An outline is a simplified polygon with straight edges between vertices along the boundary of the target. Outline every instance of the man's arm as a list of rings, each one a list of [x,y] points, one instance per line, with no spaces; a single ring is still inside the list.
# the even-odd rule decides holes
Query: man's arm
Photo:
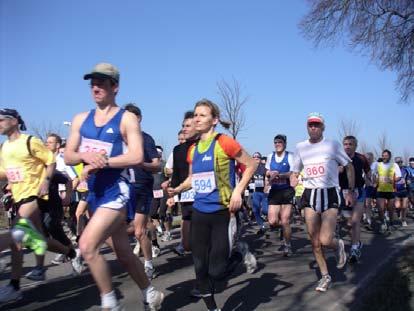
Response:
[[[160,166],[161,162],[159,158],[157,157],[158,158],[153,158],[151,163],[144,162],[142,165],[142,168],[146,171],[153,173],[155,173],[159,172],[161,168]]]

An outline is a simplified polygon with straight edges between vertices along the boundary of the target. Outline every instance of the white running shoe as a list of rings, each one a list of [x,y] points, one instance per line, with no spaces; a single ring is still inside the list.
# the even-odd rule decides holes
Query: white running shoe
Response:
[[[76,249],[76,257],[71,260],[71,264],[73,269],[73,275],[80,275],[83,271],[83,266],[81,254],[79,249]]]
[[[22,294],[21,290],[15,290],[13,286],[9,284],[0,288],[0,303],[15,301],[19,300],[22,298]]]
[[[247,243],[243,242],[239,242],[237,246],[239,248],[238,249],[242,255],[244,264],[248,273],[253,273],[256,271],[257,267],[257,261],[255,257],[249,250]]]
[[[152,256],[153,258],[157,258],[160,254],[160,248],[154,245],[152,245]]]
[[[402,221],[402,227],[407,227],[408,225],[406,221]]]
[[[331,277],[329,275],[325,275],[320,279],[316,288],[314,289],[317,291],[322,292],[326,292],[328,289],[331,283]]]
[[[54,259],[51,260],[51,263],[55,265],[58,265],[63,263],[66,262],[66,256],[63,254],[57,254]]]
[[[145,272],[147,276],[150,281],[156,277],[155,272],[155,268],[153,267],[146,266],[144,267],[145,271]]]
[[[0,260],[0,273],[2,273],[6,270],[7,264],[5,260],[1,259]]]
[[[134,246],[133,253],[137,256],[139,256],[140,252],[140,243],[137,239],[136,243],[135,248]]]
[[[165,232],[161,239],[162,243],[163,242],[171,241],[172,239],[171,233],[169,232]]]
[[[162,292],[155,289],[148,293],[147,302],[144,302],[144,310],[147,311],[157,311],[161,309],[161,305],[164,299],[164,295]]]

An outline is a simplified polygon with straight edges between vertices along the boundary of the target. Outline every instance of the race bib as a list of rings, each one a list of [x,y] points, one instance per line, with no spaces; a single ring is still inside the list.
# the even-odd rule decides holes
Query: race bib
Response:
[[[249,183],[248,187],[250,190],[254,190],[255,188],[255,183]]]
[[[192,189],[189,190],[181,193],[180,200],[180,202],[193,202],[196,192]]]
[[[244,195],[246,197],[248,197],[250,193],[249,190],[245,190]]]
[[[104,142],[99,140],[84,138],[82,136],[81,144],[79,148],[79,152],[88,152],[103,153],[110,157],[112,149],[113,148],[113,144],[112,143]]]
[[[153,197],[157,199],[165,197],[164,196],[164,194],[162,189],[158,190],[153,190]]]
[[[196,173],[192,175],[192,187],[196,193],[210,193],[212,192],[216,189],[215,176],[213,171],[211,172]]]
[[[20,167],[16,167],[18,168],[7,168],[6,171],[7,178],[9,182],[14,183],[18,183],[23,181],[24,177],[23,173],[23,169]]]
[[[327,169],[326,168],[326,163],[321,163],[317,164],[310,164],[305,166],[304,169],[305,177],[308,178],[316,178],[325,176],[326,174]]]
[[[88,190],[88,186],[86,181],[82,181],[78,184],[77,189],[79,191],[86,191]]]
[[[379,181],[382,183],[392,183],[392,181],[390,177],[386,176],[379,176]]]
[[[263,179],[256,179],[254,183],[254,186],[258,188],[262,188],[264,187],[264,183]]]

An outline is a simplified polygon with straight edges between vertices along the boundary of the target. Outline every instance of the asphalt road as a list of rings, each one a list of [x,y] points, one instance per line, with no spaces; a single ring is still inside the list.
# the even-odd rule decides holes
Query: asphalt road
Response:
[[[407,228],[397,227],[390,235],[386,236],[363,229],[362,240],[364,244],[362,260],[358,265],[348,266],[338,272],[333,252],[327,250],[326,255],[333,282],[332,287],[325,293],[318,293],[314,289],[320,276],[303,225],[294,225],[292,243],[294,254],[291,258],[284,258],[278,249],[282,244],[276,232],[270,232],[269,236],[256,237],[256,226],[246,228],[245,236],[258,260],[259,268],[255,274],[247,274],[241,265],[227,284],[222,284],[216,297],[219,306],[224,310],[349,310],[358,299],[376,275],[384,271],[386,265],[411,238],[414,228],[414,223],[411,219]],[[70,264],[66,263],[58,266],[48,265],[47,279],[38,283],[22,278],[23,299],[17,302],[0,306],[0,310],[37,310],[48,311],[99,310],[99,293],[88,270],[80,276],[72,277]],[[206,310],[203,302],[188,295],[193,286],[194,274],[191,256],[177,257],[171,250],[178,243],[178,235],[169,243],[160,243],[162,247],[162,255],[155,259],[154,263],[159,275],[152,284],[165,292],[165,298],[162,310]],[[127,310],[143,310],[141,293],[129,277],[122,269],[109,249],[102,249],[110,264],[113,275],[113,283],[119,298]],[[25,254],[24,273],[28,272],[34,264],[34,254]],[[0,286],[8,283],[10,266],[0,276]],[[345,230],[341,230],[348,251],[350,245],[349,236]],[[48,254],[46,261],[48,264],[55,254]],[[4,252],[3,259],[9,260],[8,254]],[[173,234],[179,234],[176,229]]]

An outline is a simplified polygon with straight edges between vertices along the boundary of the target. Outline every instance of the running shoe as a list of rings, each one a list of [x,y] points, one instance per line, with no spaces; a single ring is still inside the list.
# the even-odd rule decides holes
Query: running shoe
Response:
[[[153,258],[157,258],[160,254],[161,250],[160,252],[160,248],[154,245],[152,245],[152,256]]]
[[[257,261],[255,257],[249,250],[247,243],[243,242],[239,242],[238,244],[238,248],[241,254],[242,254],[243,262],[246,268],[247,272],[251,274],[255,272],[257,268]]]
[[[76,255],[71,261],[71,263],[73,271],[73,275],[79,275],[83,272],[83,268],[82,257],[79,249],[76,249]]]
[[[161,226],[157,226],[156,230],[157,232],[157,234],[159,237],[163,235],[163,231]]]
[[[25,277],[31,280],[36,281],[42,281],[46,279],[45,276],[46,269],[43,267],[36,267],[33,269],[25,275]]]
[[[104,310],[115,311],[125,311],[125,308],[120,304],[115,305],[117,306],[110,308],[112,307],[102,307],[101,305],[101,309],[103,310],[106,309]]]
[[[31,249],[37,255],[44,255],[47,249],[47,245],[45,240],[43,236],[38,232],[29,219],[24,218],[20,218],[16,223],[12,231],[12,235],[17,243],[21,242],[24,246]],[[20,232],[23,231],[24,235],[20,237],[16,240],[16,233]]]
[[[184,248],[181,243],[180,244],[173,248],[173,252],[177,254],[179,256],[183,256],[185,255],[185,251]]]
[[[261,227],[257,232],[256,234],[259,236],[263,236],[265,233],[266,232],[264,227]]]
[[[155,289],[148,293],[147,301],[145,302],[144,303],[144,310],[147,311],[157,311],[161,309],[161,305],[164,299],[164,295],[162,292]]]
[[[0,260],[0,273],[3,273],[5,270],[7,266],[7,264],[5,260],[1,259]]]
[[[380,229],[380,233],[384,233],[388,231],[388,226],[386,222],[383,222],[381,225]]]
[[[408,225],[406,221],[402,221],[402,227],[407,227]]]
[[[197,288],[193,288],[190,292],[190,296],[193,297],[197,298],[201,298],[203,297],[201,293]]]
[[[315,290],[321,292],[326,292],[330,286],[331,282],[331,277],[328,275],[324,275],[326,276],[322,276],[322,277],[319,281],[317,287],[316,286]]]
[[[155,271],[154,267],[145,266],[145,272],[147,276],[150,281],[156,277]]]
[[[16,290],[13,286],[9,284],[0,288],[0,303],[15,301],[22,299],[22,294],[21,290]]]
[[[165,232],[161,239],[162,243],[163,242],[171,241],[172,239],[171,233],[169,232]]]
[[[57,254],[54,259],[51,260],[51,263],[55,265],[58,265],[63,263],[66,262],[66,256],[63,254]]]
[[[284,245],[283,254],[284,257],[290,257],[292,254],[292,249],[290,245]]]
[[[136,242],[136,244],[133,250],[133,253],[137,256],[139,256],[140,252],[140,243],[137,239]]]
[[[337,264],[337,268],[340,269],[341,269],[345,266],[347,258],[347,255],[346,255],[344,243],[342,239],[338,239],[338,245],[336,253]]]

